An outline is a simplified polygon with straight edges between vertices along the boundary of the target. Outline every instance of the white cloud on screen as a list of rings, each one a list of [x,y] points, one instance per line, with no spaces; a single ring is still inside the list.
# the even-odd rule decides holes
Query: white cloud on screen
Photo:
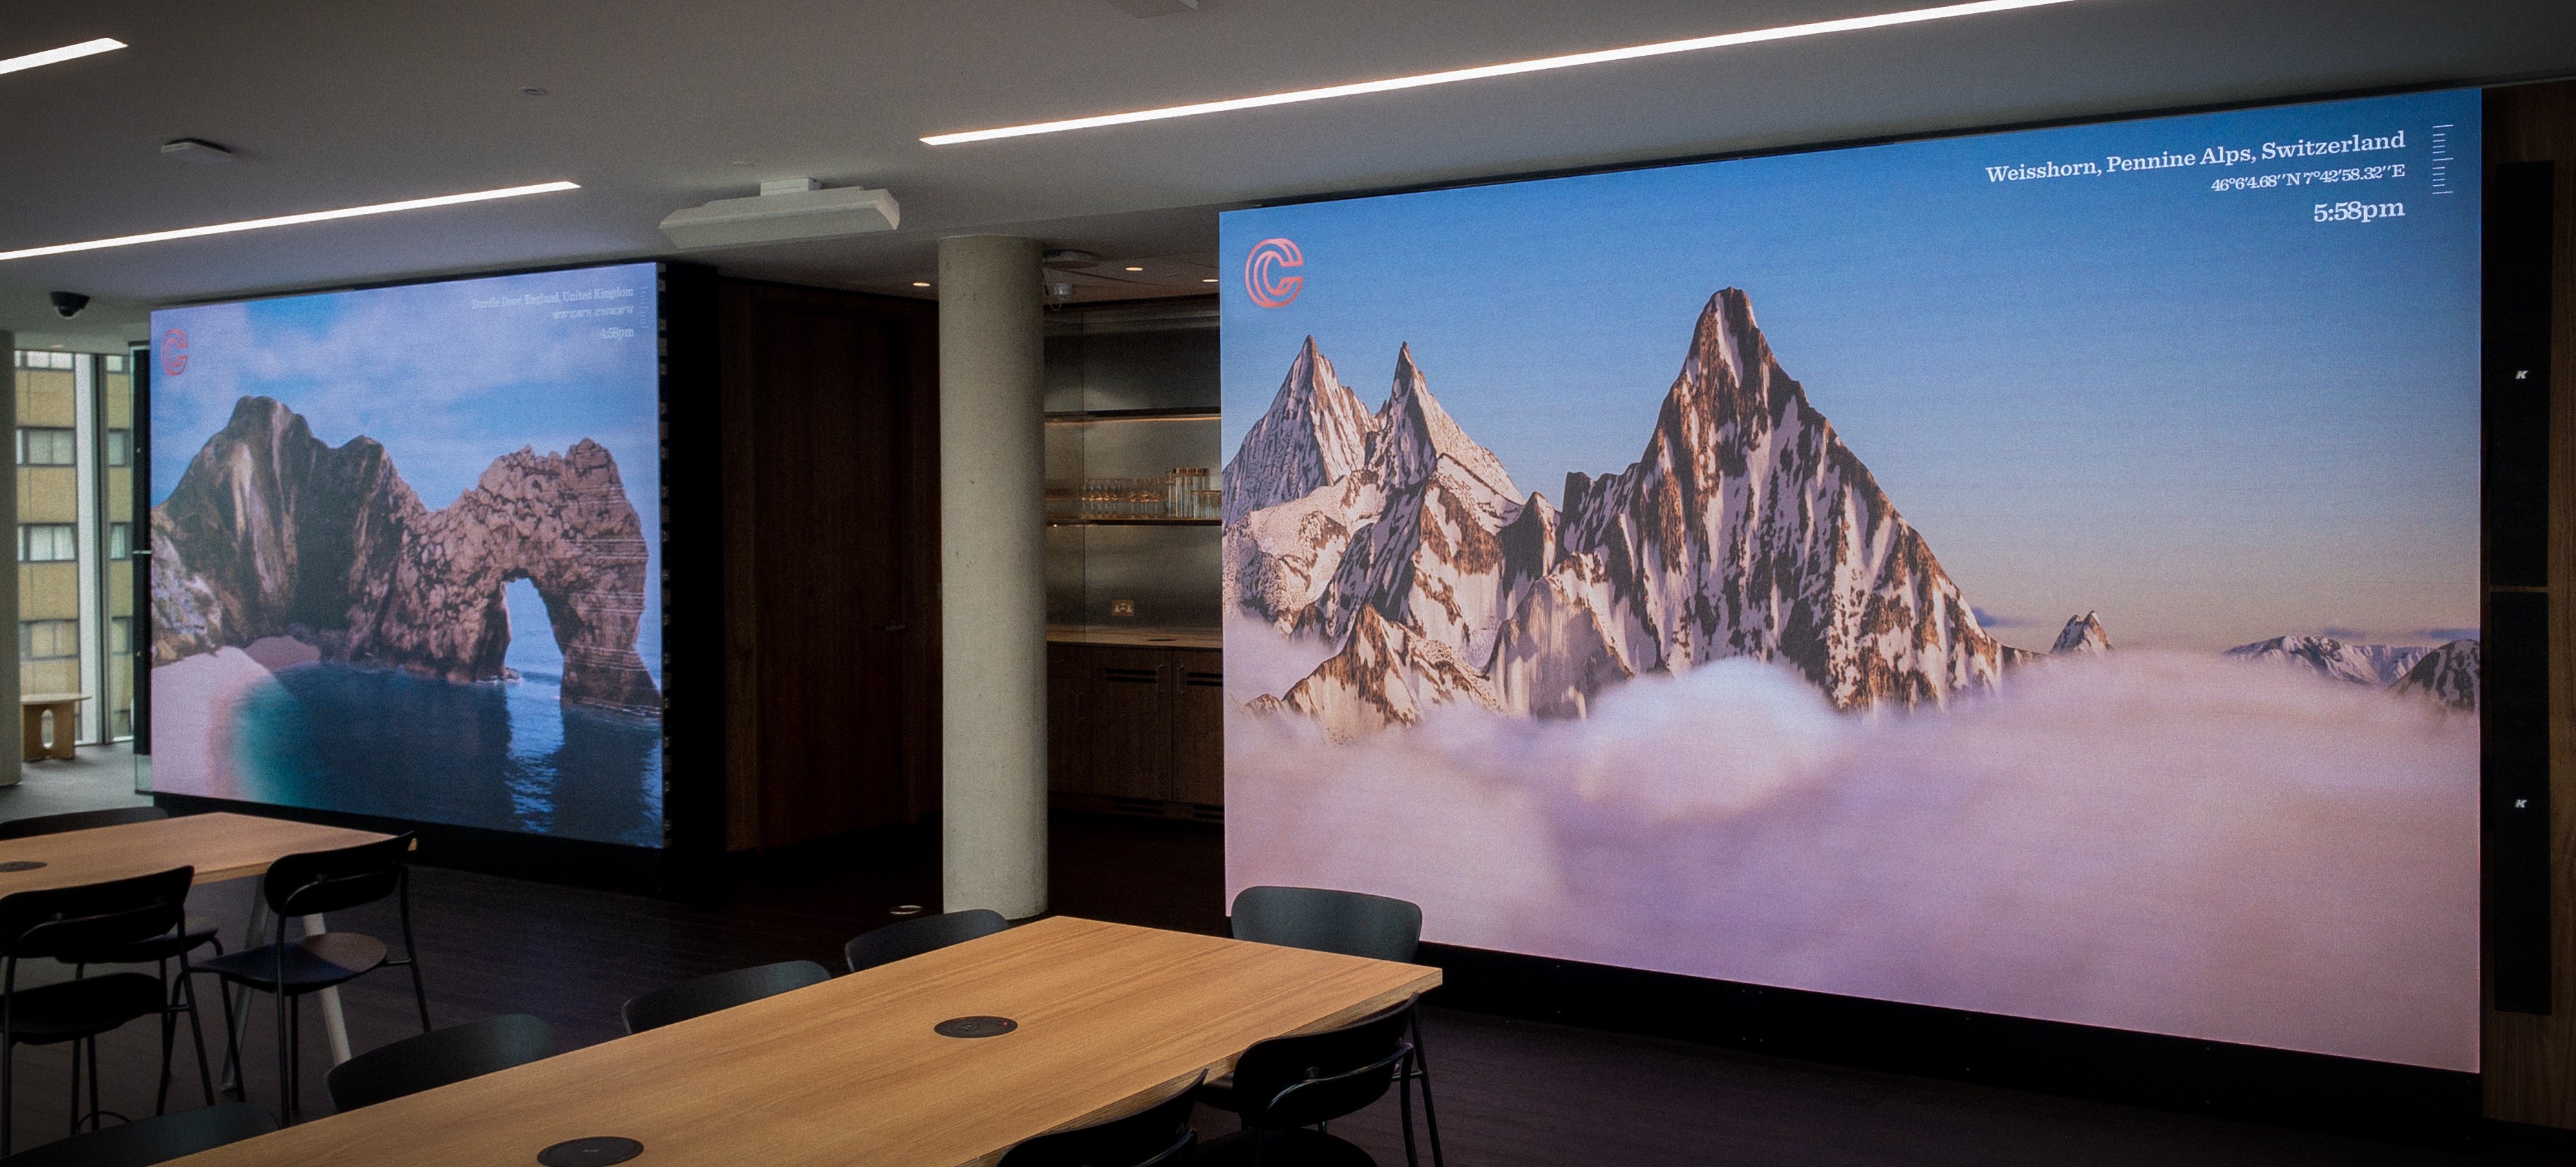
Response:
[[[1786,671],[1744,660],[1719,661],[1680,678],[1645,678],[1603,695],[1590,721],[1527,721],[1451,707],[1417,727],[1331,747],[1304,726],[1238,713],[1228,722],[1228,882],[1334,886],[1401,896],[1424,904],[1427,939],[1700,976],[2466,1070],[2478,1067],[2477,720],[2361,686],[2184,653],[2118,653],[2017,671],[2002,694],[1911,714],[1842,715]]]

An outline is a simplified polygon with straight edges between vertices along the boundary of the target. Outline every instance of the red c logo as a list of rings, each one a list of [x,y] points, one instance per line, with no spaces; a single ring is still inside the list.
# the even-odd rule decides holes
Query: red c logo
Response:
[[[1278,308],[1292,302],[1301,290],[1303,277],[1297,275],[1281,276],[1276,269],[1302,267],[1302,254],[1294,242],[1285,238],[1271,238],[1259,242],[1248,255],[1244,271],[1244,286],[1252,301],[1263,308]]]
[[[188,363],[188,340],[184,330],[173,328],[165,333],[161,341],[162,358],[161,365],[164,374],[175,377],[184,373]]]

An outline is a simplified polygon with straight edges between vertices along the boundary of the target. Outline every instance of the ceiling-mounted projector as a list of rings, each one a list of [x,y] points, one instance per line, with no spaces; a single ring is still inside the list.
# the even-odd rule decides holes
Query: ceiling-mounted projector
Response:
[[[810,178],[765,182],[759,196],[718,200],[672,213],[661,222],[660,229],[680,250],[827,239],[894,230],[899,224],[899,205],[888,190],[849,188],[826,189]]]

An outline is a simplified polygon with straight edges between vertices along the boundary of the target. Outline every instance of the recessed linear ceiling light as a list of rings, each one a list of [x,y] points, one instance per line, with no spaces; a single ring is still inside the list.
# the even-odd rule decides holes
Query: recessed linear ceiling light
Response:
[[[1748,44],[1915,23],[2069,3],[2074,0],[1980,0],[1962,3],[1654,43],[1278,93],[922,137],[924,144],[942,146],[1184,117],[1369,94]]]
[[[0,261],[14,260],[261,229],[279,227],[578,189],[580,184],[567,181],[552,182],[233,222],[0,252]]]
[[[0,75],[71,60],[128,47],[124,42],[103,37],[63,47],[0,60]]]

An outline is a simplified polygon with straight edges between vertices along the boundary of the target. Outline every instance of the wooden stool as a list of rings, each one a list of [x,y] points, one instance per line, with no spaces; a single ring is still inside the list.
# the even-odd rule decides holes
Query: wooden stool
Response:
[[[77,693],[43,693],[22,695],[22,761],[31,761],[49,758],[70,759],[75,756],[78,706],[88,695]],[[52,713],[54,732],[49,742],[44,732],[47,713]]]

